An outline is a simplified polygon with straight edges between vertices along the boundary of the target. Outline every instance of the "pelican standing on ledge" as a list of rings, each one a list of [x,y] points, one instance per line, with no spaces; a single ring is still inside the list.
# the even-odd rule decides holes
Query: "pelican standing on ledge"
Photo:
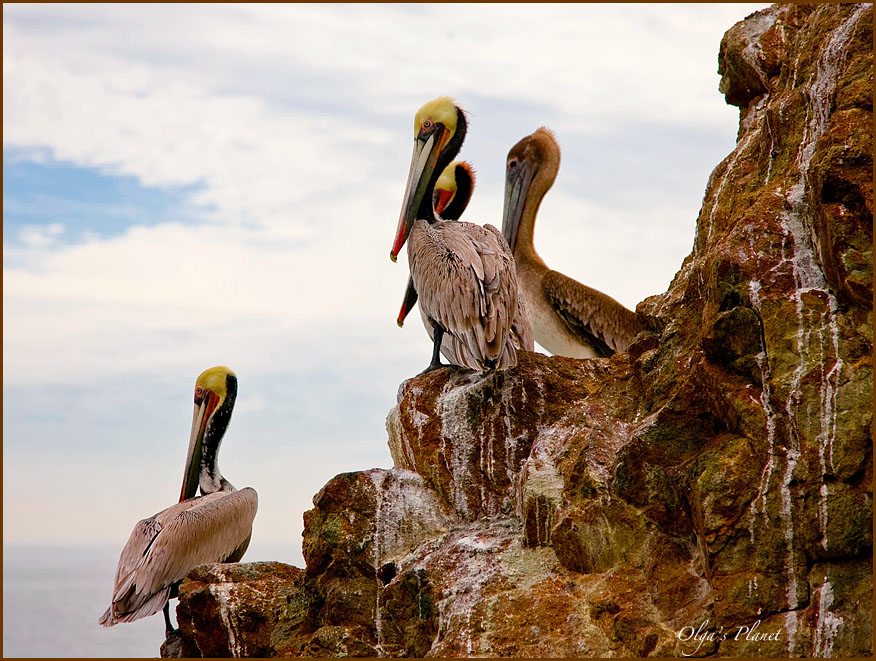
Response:
[[[472,195],[475,179],[473,167],[467,161],[453,161],[444,170],[437,180],[433,198],[434,213],[442,220],[452,221],[459,219],[467,207]],[[534,351],[534,338],[527,305],[522,293],[518,290],[517,307],[512,323],[511,331],[513,346],[519,350]],[[396,323],[402,328],[405,319],[417,301],[418,296],[410,275],[404,299]],[[451,348],[443,346],[451,339],[445,335],[442,341],[442,353],[446,353]],[[430,322],[423,316],[423,322],[427,329],[431,328]]]
[[[179,584],[188,572],[198,565],[215,562],[235,562],[241,559],[249,544],[257,508],[257,493],[251,488],[235,489],[220,473],[217,462],[219,446],[230,420],[237,392],[237,377],[228,367],[209,368],[198,377],[195,388],[193,422],[179,503],[137,523],[120,556],[111,605],[99,620],[100,624],[107,627],[152,615],[163,609],[167,634],[173,631],[169,615],[169,599],[177,596]],[[199,485],[202,495],[194,497]]]
[[[473,167],[467,161],[453,161],[444,170],[437,180],[433,198],[433,206],[435,214],[440,216],[442,220],[458,220],[466,209],[473,191],[475,179]],[[405,319],[417,301],[418,296],[413,284],[413,278],[409,276],[403,302],[397,320],[398,327],[402,327]]]
[[[511,336],[512,321],[517,309],[517,281],[511,252],[502,235],[491,225],[481,226],[465,222],[444,221],[434,215],[433,194],[438,176],[460,150],[467,126],[463,111],[447,97],[441,97],[424,105],[415,115],[415,142],[412,161],[395,240],[390,255],[394,262],[406,239],[410,238],[408,246],[409,267],[427,330],[433,338],[433,356],[427,371],[441,366],[439,356],[441,352],[453,364],[475,370],[507,369],[517,364],[517,351]]]
[[[549,268],[535,250],[533,239],[536,217],[540,203],[556,178],[560,160],[560,148],[552,132],[543,127],[518,142],[509,152],[506,163],[506,179],[503,218],[503,233],[513,252],[520,286],[529,307],[536,341],[553,354],[577,358],[608,356],[616,352],[625,352],[635,337],[643,328],[634,313],[609,296]]]

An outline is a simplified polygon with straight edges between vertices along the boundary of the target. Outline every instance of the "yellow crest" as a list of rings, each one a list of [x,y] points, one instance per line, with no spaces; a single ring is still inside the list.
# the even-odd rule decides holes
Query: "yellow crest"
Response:
[[[440,123],[444,125],[448,131],[449,135],[455,134],[457,126],[457,108],[453,100],[449,97],[439,97],[423,105],[415,115],[414,130],[415,136],[419,134],[424,122],[428,120],[434,123]]]
[[[223,400],[227,393],[227,376],[237,376],[231,369],[225,366],[217,366],[208,369],[201,373],[196,381],[196,385],[211,391],[217,395]]]

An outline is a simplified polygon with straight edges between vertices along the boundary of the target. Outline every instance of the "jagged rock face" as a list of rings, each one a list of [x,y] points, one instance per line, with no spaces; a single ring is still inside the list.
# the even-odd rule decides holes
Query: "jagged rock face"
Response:
[[[869,656],[872,652],[872,158],[872,7],[868,5],[774,5],[729,29],[720,48],[721,92],[741,110],[737,147],[712,173],[697,223],[694,247],[667,292],[640,303],[638,313],[658,321],[623,355],[584,361],[524,353],[514,370],[482,375],[446,367],[403,382],[386,424],[395,468],[338,475],[324,487],[305,516],[305,571],[278,565],[213,566],[194,571],[182,586],[179,613],[185,654],[337,656],[643,656],[647,655],[796,656]]]
[[[666,295],[646,301],[645,309],[672,317],[668,330],[699,322],[704,329],[704,359],[693,353],[692,373],[723,427],[750,440],[762,456],[755,479],[756,492],[732,529],[715,531],[713,565],[715,587],[731,597],[715,609],[716,616],[741,618],[754,607],[766,615],[779,612],[789,633],[786,652],[818,655],[844,643],[870,621],[868,603],[857,616],[854,608],[821,613],[826,594],[860,589],[838,565],[871,552],[872,444],[871,434],[872,368],[872,143],[872,6],[863,5],[776,6],[733,27],[722,42],[723,92],[742,109],[738,148],[714,172],[699,219],[694,251]],[[760,348],[746,351],[760,369],[740,363],[745,324],[763,333]],[[723,357],[709,344],[729,333],[737,339]],[[866,648],[846,647],[845,653],[862,653]],[[822,628],[806,629],[813,618]],[[856,580],[870,581],[868,570]]]
[[[390,412],[387,422],[390,449],[395,465],[421,474],[461,521],[471,522],[486,516],[514,514],[522,521],[528,545],[549,543],[553,525],[552,516],[562,498],[564,481],[557,463],[561,454],[566,455],[564,465],[584,454],[580,461],[582,471],[603,482],[608,478],[615,453],[622,446],[635,410],[628,399],[597,396],[609,387],[625,388],[633,376],[623,355],[607,361],[583,361],[561,358],[546,361],[542,355],[523,353],[519,369],[482,375],[466,371],[440,370],[405,382],[400,389],[398,406]]]
[[[190,572],[180,589],[177,617],[182,643],[176,654],[167,654],[163,648],[161,656],[200,657],[237,657],[272,656],[287,643],[291,631],[296,631],[306,614],[308,602],[302,587],[304,576],[303,570],[278,562],[257,562],[245,564],[215,564],[202,566]]]

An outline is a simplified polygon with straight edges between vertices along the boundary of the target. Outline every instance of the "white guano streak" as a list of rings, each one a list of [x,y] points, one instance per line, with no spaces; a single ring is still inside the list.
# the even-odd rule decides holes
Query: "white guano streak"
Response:
[[[790,484],[801,452],[798,396],[812,355],[817,351],[822,367],[832,357],[834,365],[826,375],[821,367],[819,451],[823,474],[828,472],[836,429],[836,394],[843,365],[839,350],[836,298],[829,290],[809,238],[814,232],[813,214],[805,195],[808,189],[810,165],[819,139],[827,128],[831,105],[837,82],[839,64],[845,55],[852,29],[868,6],[860,4],[834,31],[820,58],[808,89],[809,105],[803,140],[795,158],[800,178],[784,195],[789,208],[779,216],[783,233],[782,260],[771,270],[790,265],[795,285],[794,299],[798,322],[795,344],[799,362],[793,372],[785,406],[788,422],[788,441],[785,454],[786,464],[780,487],[780,511],[788,555],[786,565],[789,578],[787,593],[788,608],[797,608],[797,581],[795,567]],[[764,385],[761,400],[766,416],[770,458],[762,476],[758,496],[752,501],[750,534],[754,540],[754,518],[759,500],[762,514],[767,518],[765,497],[775,465],[775,449],[776,413],[771,404],[771,375],[768,357],[761,354],[758,359]],[[803,298],[806,293],[827,297],[828,313],[805,309]],[[819,510],[822,529],[822,544],[826,549],[827,491],[822,488]],[[760,312],[760,282],[752,281],[749,287],[753,306]],[[825,335],[829,336],[833,357],[825,355]]]

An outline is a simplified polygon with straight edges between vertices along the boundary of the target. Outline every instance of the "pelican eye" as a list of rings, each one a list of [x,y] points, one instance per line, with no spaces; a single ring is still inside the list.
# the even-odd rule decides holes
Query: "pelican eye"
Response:
[[[427,129],[431,128],[433,124],[431,120],[427,119],[425,119],[422,123],[422,127],[423,129]]]
[[[507,167],[510,171],[516,169],[518,163],[516,159],[512,159],[508,161]]]
[[[204,390],[201,386],[197,386],[195,392],[195,401],[196,403],[200,403],[203,399],[205,391]]]

